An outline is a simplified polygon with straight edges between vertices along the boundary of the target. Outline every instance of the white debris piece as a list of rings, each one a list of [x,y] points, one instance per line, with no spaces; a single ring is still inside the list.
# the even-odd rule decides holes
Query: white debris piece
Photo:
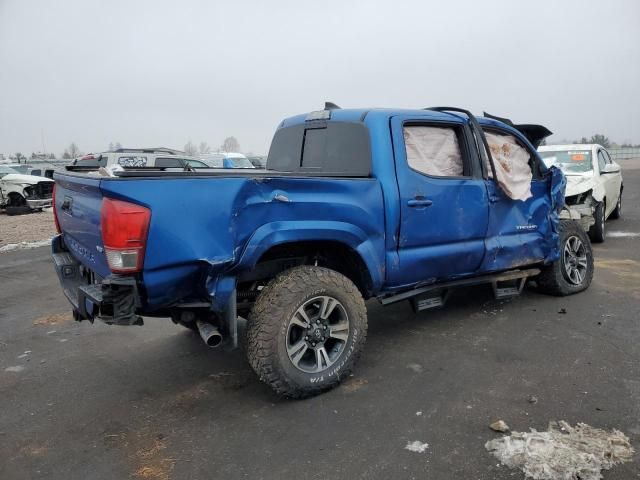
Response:
[[[417,440],[412,442],[408,442],[404,449],[406,449],[413,452],[419,453],[423,453],[429,448],[429,444],[427,443],[423,443]]]
[[[415,363],[411,363],[406,366],[406,367],[416,373],[420,373],[424,370],[423,369],[422,365]]]
[[[601,470],[608,470],[617,464],[630,461],[634,451],[627,436],[615,429],[609,432],[579,423],[574,427],[563,421],[550,423],[548,431],[540,432],[533,429],[529,433],[517,432],[487,442],[484,447],[505,465],[511,468],[520,468],[527,478],[538,480],[601,480]]]
[[[5,371],[8,372],[20,372],[24,370],[24,366],[20,366],[20,365],[18,366],[12,366],[5,368]]]
[[[489,425],[489,427],[493,430],[499,432],[508,432],[509,430],[509,426],[502,420],[498,420]]]

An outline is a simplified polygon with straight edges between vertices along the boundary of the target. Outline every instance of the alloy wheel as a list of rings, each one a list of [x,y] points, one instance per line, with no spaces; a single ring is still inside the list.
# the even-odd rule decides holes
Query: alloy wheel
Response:
[[[289,359],[296,368],[306,373],[318,373],[328,369],[337,361],[346,346],[350,331],[349,319],[346,310],[340,301],[333,297],[327,295],[314,297],[306,301],[296,311],[289,322],[286,338],[286,348]]]

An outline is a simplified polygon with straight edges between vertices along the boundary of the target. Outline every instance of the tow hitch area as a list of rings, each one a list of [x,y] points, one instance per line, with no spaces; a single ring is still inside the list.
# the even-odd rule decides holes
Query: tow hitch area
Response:
[[[126,276],[112,275],[103,279],[84,267],[67,251],[63,248],[61,235],[53,238],[52,245],[54,265],[65,295],[73,306],[73,316],[76,321],[88,320],[92,322],[96,317],[107,324],[124,325],[143,325],[143,319],[135,313],[139,300],[135,278]]]

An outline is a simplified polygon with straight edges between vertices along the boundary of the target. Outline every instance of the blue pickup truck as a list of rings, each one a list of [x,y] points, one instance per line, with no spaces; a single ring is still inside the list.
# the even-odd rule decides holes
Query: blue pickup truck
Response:
[[[238,316],[248,318],[244,344],[249,361],[260,378],[280,394],[300,399],[332,388],[350,372],[364,344],[367,332],[365,300],[374,297],[384,304],[409,300],[416,311],[443,306],[451,290],[482,283],[491,284],[498,299],[519,294],[530,279],[540,291],[563,296],[587,289],[594,273],[590,240],[576,223],[558,218],[564,203],[564,177],[558,169],[547,169],[534,149],[549,131],[537,125],[519,125],[486,114],[478,118],[459,108],[436,108],[420,110],[382,109],[341,109],[329,103],[325,109],[285,119],[275,133],[264,170],[174,171],[136,167],[104,177],[73,166],[55,174],[54,212],[59,235],[53,238],[53,260],[64,292],[71,303],[76,320],[96,320],[118,325],[142,325],[142,316],[168,318],[199,333],[208,346],[238,346]]]

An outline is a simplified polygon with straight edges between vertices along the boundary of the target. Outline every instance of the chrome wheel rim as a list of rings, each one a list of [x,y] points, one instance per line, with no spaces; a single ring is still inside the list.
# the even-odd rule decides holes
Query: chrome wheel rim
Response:
[[[286,347],[289,360],[299,370],[306,373],[318,373],[326,370],[336,362],[346,347],[350,331],[349,319],[345,308],[337,299],[331,296],[317,296],[306,301],[296,311],[289,321],[286,337]]]
[[[582,241],[576,236],[571,236],[566,240],[563,251],[563,256],[562,261],[564,269],[564,274],[567,281],[574,285],[581,285],[586,277],[588,265],[586,248]]]

